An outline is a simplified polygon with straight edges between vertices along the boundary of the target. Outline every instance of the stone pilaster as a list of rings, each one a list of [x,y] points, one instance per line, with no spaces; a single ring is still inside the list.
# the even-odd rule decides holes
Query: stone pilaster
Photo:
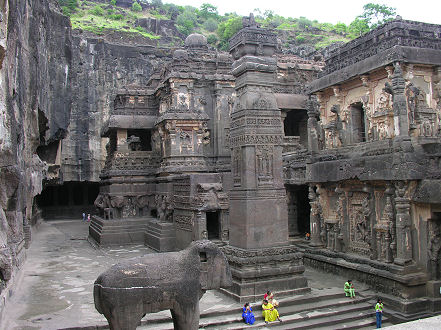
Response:
[[[318,126],[317,117],[319,113],[318,110],[318,106],[317,102],[313,99],[312,100],[311,95],[308,101],[307,101],[308,127],[308,148],[311,153],[315,153],[319,150],[318,143]]]
[[[410,201],[407,195],[406,191],[408,186],[407,182],[402,181],[398,181],[395,185],[395,197],[396,219],[396,228],[397,254],[394,262],[399,265],[404,265],[412,261],[412,245],[411,230]]]
[[[230,193],[230,245],[225,253],[231,264],[234,285],[228,292],[241,301],[259,299],[268,289],[287,295],[300,289],[307,290],[302,255],[288,244],[288,215],[285,189],[282,176],[282,159],[283,125],[273,90],[277,69],[276,60],[273,56],[277,45],[276,35],[267,30],[258,28],[251,16],[246,27],[237,33],[230,41],[230,52],[234,59],[232,72],[236,79],[236,100],[231,116],[230,140],[232,151],[232,164],[233,188]]]
[[[392,85],[386,84],[386,92],[392,94],[393,100],[394,122],[395,136],[403,138],[409,136],[409,122],[407,110],[406,97],[404,92],[405,88],[405,81],[403,77],[403,73],[399,61],[394,64],[394,71],[391,78]]]
[[[323,246],[320,234],[321,234],[320,211],[320,204],[317,195],[314,190],[313,185],[309,185],[309,193],[308,195],[310,203],[311,208],[310,217],[310,222],[311,246]]]

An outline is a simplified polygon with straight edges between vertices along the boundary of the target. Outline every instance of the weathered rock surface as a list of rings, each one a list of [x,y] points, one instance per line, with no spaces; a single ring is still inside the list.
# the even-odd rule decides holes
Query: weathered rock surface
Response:
[[[0,81],[1,85],[0,104],[2,121],[0,123],[0,230],[3,234],[1,245],[3,262],[0,269],[2,279],[8,280],[13,278],[14,269],[20,266],[24,255],[25,238],[30,239],[29,224],[32,220],[33,210],[33,197],[41,191],[41,183],[47,172],[47,165],[40,158],[49,158],[49,153],[44,150],[63,137],[69,125],[70,113],[71,90],[68,81],[70,77],[72,56],[70,26],[68,18],[61,14],[53,1],[44,1],[30,2],[23,0],[0,1],[0,9],[2,17],[0,30],[1,60]],[[39,158],[37,151],[43,155]]]
[[[118,34],[107,35],[107,40],[79,32],[72,33],[69,19],[62,14],[56,0],[27,1],[23,0],[0,0],[0,116],[0,196],[0,279],[4,280],[1,294],[6,296],[14,281],[14,275],[25,257],[25,247],[29,247],[30,235],[30,225],[36,222],[39,213],[34,197],[41,192],[44,183],[60,183],[68,181],[98,181],[105,156],[102,152],[105,148],[100,137],[100,129],[107,117],[117,91],[126,86],[145,86],[153,71],[169,55],[168,50],[154,47],[156,42],[145,38],[141,41]]]

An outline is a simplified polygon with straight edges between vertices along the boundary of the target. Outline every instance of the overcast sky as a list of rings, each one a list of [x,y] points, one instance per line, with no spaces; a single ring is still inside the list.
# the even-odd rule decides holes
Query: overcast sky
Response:
[[[179,5],[188,5],[199,8],[202,3],[209,3],[217,7],[220,13],[231,12],[235,12],[240,15],[247,15],[257,7],[263,12],[267,9],[274,11],[275,13],[283,16],[296,18],[301,16],[324,23],[324,22],[333,23],[342,22],[348,24],[357,16],[363,12],[363,5],[370,2],[384,4],[390,7],[396,8],[398,14],[405,19],[437,24],[441,24],[441,0],[423,0],[419,1],[403,0],[386,0],[382,1],[368,0],[349,0],[345,1],[331,0],[225,0],[163,0],[163,3],[173,3]]]

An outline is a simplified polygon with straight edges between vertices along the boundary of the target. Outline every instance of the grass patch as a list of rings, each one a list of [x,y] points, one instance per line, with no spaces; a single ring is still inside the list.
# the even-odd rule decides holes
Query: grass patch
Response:
[[[144,17],[143,12],[136,13],[126,10],[120,9],[119,12],[111,11],[106,12],[102,7],[97,5],[95,6],[85,6],[70,16],[72,27],[74,29],[80,29],[91,32],[98,35],[103,35],[108,30],[113,30],[134,33],[142,35],[144,37],[151,39],[160,39],[160,37],[147,32],[144,28],[138,27],[134,28],[135,21],[140,17]]]
[[[339,38],[325,37],[320,41],[314,44],[314,47],[318,50],[326,47],[336,42],[343,42],[345,43],[351,40],[352,39],[346,38]]]

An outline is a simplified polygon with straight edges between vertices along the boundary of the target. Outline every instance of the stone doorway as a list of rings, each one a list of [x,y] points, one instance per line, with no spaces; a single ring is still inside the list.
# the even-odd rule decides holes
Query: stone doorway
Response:
[[[310,207],[308,195],[309,190],[307,185],[290,185],[287,190],[288,204],[288,228],[290,237],[297,236],[303,236],[310,231]]]
[[[300,109],[292,110],[286,112],[286,116],[284,119],[284,129],[285,137],[298,137],[299,142],[302,146],[307,147],[308,141],[307,122],[308,118],[306,110]]]
[[[365,112],[363,106],[361,102],[351,104],[351,115],[352,137],[352,143],[366,142],[365,123]]]
[[[37,206],[42,209],[43,218],[47,219],[58,218],[76,218],[81,219],[83,212],[87,214],[89,213],[94,214],[95,210],[94,202],[98,195],[99,191],[99,183],[91,182],[67,182],[62,185],[53,185],[45,187],[40,195],[36,196]]]
[[[206,212],[206,213],[207,235],[209,240],[219,240],[221,239],[220,230],[220,212],[218,211],[209,211],[211,212]]]

